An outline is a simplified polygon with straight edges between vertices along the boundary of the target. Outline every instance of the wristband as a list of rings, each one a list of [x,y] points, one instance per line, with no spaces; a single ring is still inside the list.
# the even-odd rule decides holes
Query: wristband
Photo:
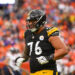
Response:
[[[54,60],[54,54],[50,54],[52,55],[48,56],[49,61],[50,60]]]

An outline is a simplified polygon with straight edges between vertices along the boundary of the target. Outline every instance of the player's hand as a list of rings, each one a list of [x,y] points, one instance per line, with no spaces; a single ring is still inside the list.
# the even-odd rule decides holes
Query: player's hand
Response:
[[[21,57],[20,57],[15,60],[16,66],[20,67],[23,62],[25,59]]]
[[[40,64],[45,64],[49,62],[49,61],[53,61],[54,59],[54,54],[49,55],[51,56],[41,56],[37,58],[36,58]]]
[[[45,56],[41,56],[37,58],[36,58],[41,65],[48,63],[49,61]]]

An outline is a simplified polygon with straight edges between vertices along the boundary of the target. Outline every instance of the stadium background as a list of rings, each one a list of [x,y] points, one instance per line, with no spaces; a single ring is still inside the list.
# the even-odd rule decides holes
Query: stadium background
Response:
[[[14,2],[12,3],[0,3],[0,69],[1,69],[7,64],[3,61],[6,59],[6,54],[11,47],[14,47],[19,48],[20,52],[21,53],[24,49],[24,35],[23,35],[26,29],[26,22],[25,22],[27,14],[31,9],[41,9],[45,11],[47,16],[47,25],[45,26],[54,26],[58,27],[60,32],[60,36],[64,42],[70,49],[69,53],[63,58],[62,59],[60,62],[57,62],[58,65],[59,63],[62,69],[62,75],[65,75],[65,72],[66,70],[68,74],[71,73],[70,75],[74,75],[73,74],[71,74],[75,72],[75,67],[73,67],[71,66],[75,66],[75,0],[14,0]],[[27,63],[22,64],[22,68],[27,69],[29,71],[30,71],[29,66],[29,61],[25,62]],[[71,67],[73,70],[72,72],[70,70]],[[67,67],[67,70],[66,69]]]

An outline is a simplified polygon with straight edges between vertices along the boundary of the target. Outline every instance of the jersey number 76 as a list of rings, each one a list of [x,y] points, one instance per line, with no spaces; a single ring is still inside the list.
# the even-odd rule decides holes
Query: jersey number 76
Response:
[[[33,44],[35,48],[34,49],[36,55],[40,55],[42,52],[42,50],[40,46],[39,45],[40,41],[37,41],[34,45],[34,42],[30,42],[27,44],[30,48],[30,53],[29,54],[30,56],[33,49]]]

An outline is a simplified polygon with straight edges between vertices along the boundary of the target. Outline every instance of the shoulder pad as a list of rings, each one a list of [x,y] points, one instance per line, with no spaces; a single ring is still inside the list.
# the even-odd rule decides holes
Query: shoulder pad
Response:
[[[57,27],[48,27],[46,28],[48,36],[58,36],[59,35],[59,31]]]
[[[25,38],[32,33],[30,32],[32,31],[27,30],[24,32],[24,38]]]

